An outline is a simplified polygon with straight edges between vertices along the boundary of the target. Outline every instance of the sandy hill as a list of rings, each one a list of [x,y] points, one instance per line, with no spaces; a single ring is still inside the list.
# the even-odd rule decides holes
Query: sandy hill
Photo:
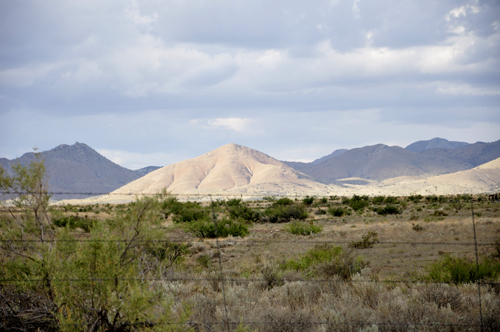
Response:
[[[157,170],[114,191],[113,195],[136,193],[155,193],[167,188],[168,193],[178,194],[231,193],[262,194],[292,194],[296,192],[302,193],[324,191],[326,187],[309,179],[306,175],[291,168],[279,161],[261,152],[242,146],[234,144],[228,144],[196,158],[169,165]]]
[[[453,194],[461,194],[465,193],[469,194],[495,192],[500,191],[500,157],[494,160],[469,170],[461,171],[449,174],[420,178],[396,178],[383,181],[375,186],[371,186],[357,187],[356,193],[382,195],[405,195],[416,194],[429,195],[434,194],[438,195]]]

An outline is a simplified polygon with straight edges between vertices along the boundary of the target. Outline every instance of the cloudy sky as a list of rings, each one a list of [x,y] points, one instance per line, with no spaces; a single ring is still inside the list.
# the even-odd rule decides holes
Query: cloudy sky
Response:
[[[245,145],[282,160],[312,161],[339,148],[351,148],[380,143],[405,146],[415,141],[437,137],[468,142],[500,140],[500,0],[225,0],[0,0],[0,157],[14,158],[37,147],[44,151],[61,144],[85,143],[119,164],[133,169],[149,165],[165,165],[197,156],[228,143]]]

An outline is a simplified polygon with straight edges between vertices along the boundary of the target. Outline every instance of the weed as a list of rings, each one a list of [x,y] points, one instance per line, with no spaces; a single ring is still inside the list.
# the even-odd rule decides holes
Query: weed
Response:
[[[377,232],[371,231],[368,232],[368,233],[362,236],[362,240],[357,242],[351,242],[348,246],[352,248],[361,249],[372,248],[374,244],[378,243],[379,241]]]
[[[457,258],[446,255],[443,259],[429,265],[427,279],[438,282],[452,282],[456,284],[475,282],[479,280],[494,280],[500,275],[500,262],[496,262],[490,259],[483,260],[479,265],[479,270],[474,261],[466,258]]]
[[[417,231],[423,231],[424,229],[423,227],[418,224],[413,224],[412,222],[412,230]]]

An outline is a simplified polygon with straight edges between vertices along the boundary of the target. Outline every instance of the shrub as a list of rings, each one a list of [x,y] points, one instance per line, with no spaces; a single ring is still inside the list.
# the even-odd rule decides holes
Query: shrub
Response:
[[[280,264],[281,270],[290,270],[301,271],[308,277],[312,277],[321,276],[327,278],[337,276],[344,280],[349,280],[355,273],[359,273],[362,269],[368,266],[368,263],[363,261],[362,257],[357,257],[352,250],[344,250],[340,247],[327,244],[323,244],[315,246],[297,259],[291,259]]]
[[[357,242],[351,242],[348,246],[352,248],[361,249],[372,248],[374,244],[378,243],[379,241],[377,232],[371,231],[368,232],[368,233],[362,236],[362,240]]]
[[[283,197],[279,199],[275,201],[274,200],[273,206],[283,206],[292,205],[294,203],[293,200],[290,199],[286,197]]]
[[[302,199],[303,204],[307,206],[309,206],[313,204],[315,199],[313,198],[315,197],[306,196],[306,197]]]
[[[308,251],[298,259],[292,259],[285,261],[280,264],[280,268],[283,270],[288,270],[305,271],[313,266],[323,262],[328,261],[333,259],[341,253],[342,249],[341,247],[325,244],[320,244],[322,245],[317,245]]]
[[[260,221],[261,217],[261,214],[257,211],[248,207],[246,204],[241,204],[237,205],[229,206],[228,211],[229,216],[234,219],[239,219],[244,220],[251,223]]]
[[[418,224],[413,224],[412,222],[412,230],[417,231],[423,231],[424,229],[423,227]]]
[[[384,203],[385,197],[383,196],[376,196],[372,198],[372,203],[378,205],[380,205]]]
[[[248,226],[240,221],[236,221],[226,218],[216,222],[217,228],[212,220],[201,220],[192,222],[186,224],[185,228],[196,236],[200,238],[211,238],[233,236],[239,236],[243,237],[249,234]]]
[[[289,226],[284,229],[288,232],[295,235],[307,235],[320,233],[322,231],[322,227],[302,222],[292,222],[292,223],[288,225]]]
[[[98,221],[94,219],[90,219],[86,217],[72,216],[65,216],[63,217],[57,218],[52,220],[53,224],[58,227],[68,227],[72,229],[80,228],[89,233],[93,226],[93,225]]]
[[[302,204],[295,204],[291,205],[270,207],[265,210],[264,214],[268,221],[272,223],[276,223],[287,222],[291,221],[292,219],[299,220],[303,220],[307,218],[308,214],[305,208]]]
[[[399,201],[397,197],[389,196],[386,199],[385,197],[384,203],[387,204],[399,204]]]
[[[334,208],[334,207],[330,208],[329,207],[328,212],[329,214],[335,217],[341,217],[345,215],[349,215],[351,214],[349,210],[344,208],[338,207]]]
[[[496,262],[490,259],[486,259],[479,263],[479,269],[478,269],[475,262],[467,258],[457,258],[447,255],[441,260],[429,265],[427,279],[438,282],[452,282],[456,284],[465,283],[476,282],[480,280],[494,280],[500,275],[500,262]]]
[[[392,205],[389,205],[382,208],[375,208],[374,210],[377,214],[382,215],[397,214],[401,214],[402,212],[400,208],[396,206]]]
[[[439,210],[435,210],[433,214],[431,215],[439,217],[442,216],[448,216],[448,214],[443,211]]]
[[[365,195],[363,196],[353,195],[352,199],[343,200],[343,203],[349,205],[353,210],[357,212],[359,211],[363,211],[365,207],[369,206],[369,197]]]

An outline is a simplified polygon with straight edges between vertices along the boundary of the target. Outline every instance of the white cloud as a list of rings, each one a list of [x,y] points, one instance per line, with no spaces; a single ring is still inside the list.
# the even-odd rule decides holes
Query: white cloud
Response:
[[[238,132],[242,132],[248,130],[253,121],[252,119],[244,118],[239,118],[233,117],[231,118],[217,118],[212,120],[208,120],[208,122],[209,126],[214,127],[221,127]]]

